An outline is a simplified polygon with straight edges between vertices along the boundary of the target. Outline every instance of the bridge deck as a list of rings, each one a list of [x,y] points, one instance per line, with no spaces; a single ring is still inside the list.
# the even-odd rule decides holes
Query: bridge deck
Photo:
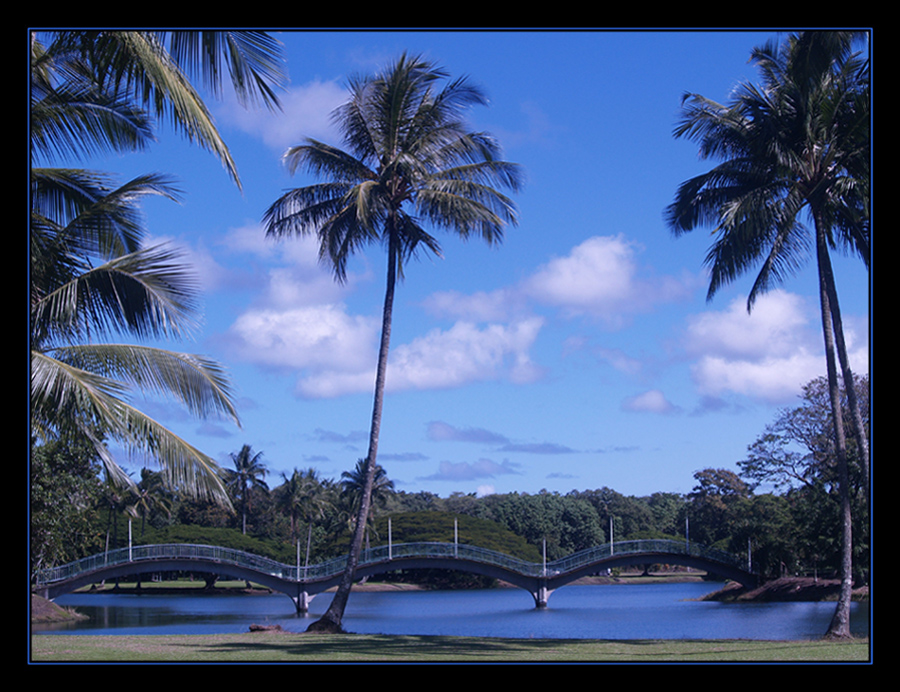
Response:
[[[736,557],[698,544],[661,540],[641,540],[597,546],[548,563],[531,563],[491,550],[459,543],[410,543],[382,546],[364,551],[355,574],[360,577],[403,569],[440,568],[474,572],[503,580],[530,591],[539,605],[545,605],[550,592],[582,576],[615,567],[637,564],[679,564],[707,570],[745,584],[755,584],[756,579]],[[65,565],[37,571],[35,585],[51,599],[90,583],[140,573],[168,571],[191,571],[208,572],[255,582],[289,595],[298,604],[312,594],[326,590],[338,582],[346,566],[346,557],[308,566],[290,565],[241,551],[214,546],[186,544],[132,546],[96,555]]]

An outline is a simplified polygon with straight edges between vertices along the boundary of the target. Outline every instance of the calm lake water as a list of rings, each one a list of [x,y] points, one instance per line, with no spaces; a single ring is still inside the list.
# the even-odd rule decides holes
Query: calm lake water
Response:
[[[602,585],[568,585],[551,594],[548,609],[536,610],[530,595],[523,590],[508,588],[468,591],[352,593],[343,622],[345,630],[360,633],[480,636],[526,638],[662,639],[736,639],[784,640],[815,639],[824,635],[834,610],[833,603],[726,604],[691,600],[722,587],[718,583]],[[32,629],[37,634],[206,634],[247,632],[250,624],[279,625],[285,630],[301,632],[327,609],[332,594],[314,596],[309,613],[296,615],[292,601],[286,595],[189,595],[71,594],[55,599],[59,605],[73,607],[90,616],[90,621],[54,629]],[[868,634],[868,608],[854,604],[851,616],[852,633],[861,636]]]

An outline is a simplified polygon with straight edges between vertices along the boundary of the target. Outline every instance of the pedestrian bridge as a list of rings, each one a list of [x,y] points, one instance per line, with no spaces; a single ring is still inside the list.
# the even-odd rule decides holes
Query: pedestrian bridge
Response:
[[[646,564],[676,564],[707,571],[749,586],[756,585],[756,578],[738,557],[694,543],[665,540],[637,540],[606,544],[581,551],[552,562],[531,563],[494,551],[465,544],[424,542],[387,545],[364,550],[355,573],[358,578],[404,569],[437,568],[464,571],[500,579],[531,592],[537,608],[546,608],[550,593],[580,577],[617,567]],[[106,552],[63,565],[38,571],[34,576],[35,592],[52,599],[86,585],[130,575],[169,571],[186,571],[216,574],[225,577],[250,581],[287,595],[292,599],[298,612],[306,612],[311,597],[338,584],[346,564],[346,556],[314,565],[288,565],[260,556],[228,548],[191,544],[136,545]]]

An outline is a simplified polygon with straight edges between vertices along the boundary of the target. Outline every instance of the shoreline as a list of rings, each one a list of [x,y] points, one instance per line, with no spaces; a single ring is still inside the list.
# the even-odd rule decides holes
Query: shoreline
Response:
[[[729,602],[752,602],[837,601],[840,590],[840,579],[817,579],[810,577],[784,577],[767,582],[753,589],[729,581],[722,589],[706,595],[702,600]],[[869,585],[853,588],[852,601],[867,601],[869,597]]]
[[[835,601],[841,584],[838,580],[787,577],[766,583],[754,589],[749,589],[731,581],[720,589],[704,596],[701,600],[733,602]],[[189,593],[195,595],[240,594],[250,596],[271,594],[271,589],[258,586],[248,588],[244,585],[227,585],[208,588],[200,581],[195,585],[126,587],[109,585],[99,588],[91,588],[77,591],[82,594],[158,594],[173,595]],[[570,583],[574,585],[586,585],[611,586],[627,584],[702,582],[706,577],[701,573],[664,573],[647,575],[636,574],[613,577],[584,577]],[[74,609],[61,607],[39,596],[31,594],[31,624],[49,624],[68,621],[84,617]],[[366,582],[354,585],[353,590],[363,592],[421,591],[428,588],[421,585],[392,582]],[[864,601],[869,599],[868,585],[854,590],[854,601]],[[498,582],[497,588],[516,588],[503,582]]]

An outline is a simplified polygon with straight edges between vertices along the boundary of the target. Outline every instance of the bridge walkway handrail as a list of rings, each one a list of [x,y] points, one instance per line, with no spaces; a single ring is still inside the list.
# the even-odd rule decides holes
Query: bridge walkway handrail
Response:
[[[526,576],[537,578],[568,573],[609,558],[632,554],[668,554],[698,557],[745,570],[742,560],[733,555],[694,543],[649,539],[600,545],[545,564],[525,561],[496,551],[462,543],[417,542],[380,546],[364,550],[359,562],[359,567],[407,558],[441,558],[465,560],[487,564]],[[346,565],[346,556],[307,566],[288,565],[269,558],[226,547],[195,544],[157,544],[130,546],[87,557],[67,564],[38,570],[34,575],[36,584],[43,586],[75,578],[84,574],[129,563],[148,562],[177,559],[204,561],[236,566],[294,582],[306,582],[328,579],[342,572]]]

